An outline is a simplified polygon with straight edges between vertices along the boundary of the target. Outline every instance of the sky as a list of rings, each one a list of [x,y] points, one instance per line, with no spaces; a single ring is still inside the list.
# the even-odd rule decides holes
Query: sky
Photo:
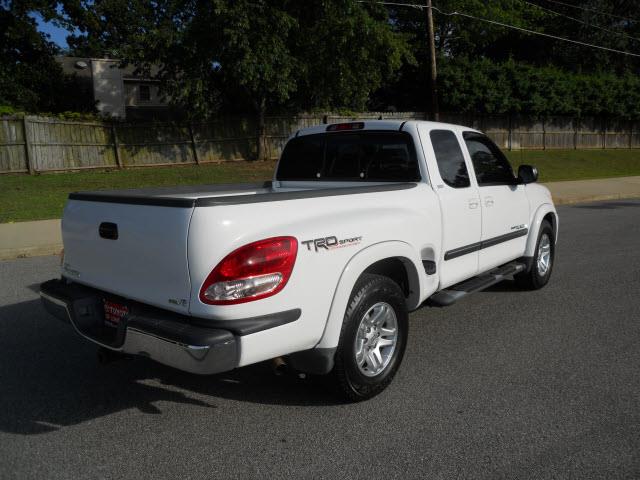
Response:
[[[52,22],[45,22],[42,17],[38,14],[32,14],[32,17],[36,20],[38,29],[39,31],[49,35],[49,40],[53,42],[63,49],[66,49],[68,46],[66,39],[66,37],[72,33],[66,29],[55,26]]]

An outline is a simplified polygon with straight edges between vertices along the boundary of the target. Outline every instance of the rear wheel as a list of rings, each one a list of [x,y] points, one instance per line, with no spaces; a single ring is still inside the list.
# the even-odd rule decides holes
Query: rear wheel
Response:
[[[401,362],[405,350],[408,327],[408,315],[403,292],[395,282],[384,276],[365,274],[359,280],[354,288],[345,315],[336,356],[335,366],[332,374],[339,391],[348,401],[360,401],[373,397],[386,388],[391,382]]]
[[[543,288],[548,282],[552,272],[555,256],[555,247],[553,231],[551,224],[545,219],[541,224],[534,255],[531,267],[529,271],[518,274],[514,277],[518,285],[523,288],[531,290]]]

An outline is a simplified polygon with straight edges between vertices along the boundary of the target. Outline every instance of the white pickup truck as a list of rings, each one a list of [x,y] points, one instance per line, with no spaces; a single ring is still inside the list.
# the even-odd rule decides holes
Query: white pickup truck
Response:
[[[351,401],[369,398],[383,390],[391,381],[402,360],[408,336],[408,313],[426,303],[443,307],[512,275],[521,286],[532,289],[542,288],[551,276],[559,220],[548,189],[536,184],[537,170],[521,165],[517,177],[500,149],[484,134],[462,126],[418,121],[370,121],[316,126],[300,130],[287,141],[272,181],[255,185],[217,185],[70,193],[62,221],[64,251],[61,278],[42,283],[41,296],[46,310],[70,323],[78,334],[100,346],[102,352],[141,355],[191,373],[212,374],[271,359],[285,361],[294,371],[332,375],[340,392]]]

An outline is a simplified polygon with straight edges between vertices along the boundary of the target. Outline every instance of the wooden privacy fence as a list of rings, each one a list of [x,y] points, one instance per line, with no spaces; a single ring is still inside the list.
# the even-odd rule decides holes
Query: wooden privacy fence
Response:
[[[27,116],[23,117],[5,117],[0,119],[0,173],[33,173],[89,169],[211,163],[250,160],[256,156],[257,122],[250,116],[227,116],[211,122],[186,125],[166,124],[128,124],[61,120],[47,117]],[[486,132],[503,149],[569,149],[640,148],[640,123],[596,118],[575,119],[564,117],[549,118],[542,120],[504,115],[478,116],[459,114],[443,114],[441,121],[465,125]],[[277,158],[290,134],[301,128],[313,125],[363,119],[426,119],[423,112],[368,112],[349,116],[331,114],[275,116],[267,117],[265,131],[261,138],[265,158]]]

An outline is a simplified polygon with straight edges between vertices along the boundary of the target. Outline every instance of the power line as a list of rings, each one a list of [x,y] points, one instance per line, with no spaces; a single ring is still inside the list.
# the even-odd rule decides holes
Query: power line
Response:
[[[545,37],[571,43],[598,49],[621,54],[640,58],[640,54],[637,54],[625,51],[594,44],[583,42],[576,40],[545,33],[527,29],[520,27],[499,22],[479,17],[474,16],[460,12],[444,12],[435,7],[431,7],[436,11],[445,16],[460,16],[507,28],[514,29],[526,33]]]
[[[541,36],[557,40],[579,45],[611,52],[640,58],[640,54],[630,52],[611,48],[600,45],[588,43],[572,39],[532,30],[484,18],[478,17],[458,11],[450,12],[445,12],[432,5],[432,10],[436,11],[442,15],[447,16],[459,16],[506,28],[517,30],[528,34]],[[405,6],[421,9],[428,8],[424,5],[410,4],[405,4],[392,2],[378,1],[371,1],[359,0],[359,3],[391,4],[399,6]]]
[[[590,23],[574,17],[567,15],[531,2],[524,0],[520,0],[524,3],[531,6],[536,7],[541,10],[548,12],[554,15],[564,17],[578,23],[610,33],[631,39],[640,42],[640,38],[629,35],[624,32],[614,30],[606,28],[596,24]]]
[[[386,5],[397,6],[402,6],[415,8],[421,10],[428,8],[426,5],[424,5],[409,3],[388,2],[384,1],[374,1],[358,0],[358,3],[370,3]]]
[[[639,22],[640,20],[632,18],[625,17],[609,13],[595,9],[571,4],[558,0],[546,0],[547,2],[556,4],[588,12],[595,13],[617,19],[633,22]]]
[[[444,12],[435,7],[431,7],[436,11],[445,16],[459,16],[481,21],[487,23],[517,30],[526,33],[545,37],[566,42],[617,53],[640,58],[640,54],[637,54],[625,51],[594,44],[583,42],[576,40],[545,33],[527,29],[520,27],[479,17],[474,16],[460,12]]]

